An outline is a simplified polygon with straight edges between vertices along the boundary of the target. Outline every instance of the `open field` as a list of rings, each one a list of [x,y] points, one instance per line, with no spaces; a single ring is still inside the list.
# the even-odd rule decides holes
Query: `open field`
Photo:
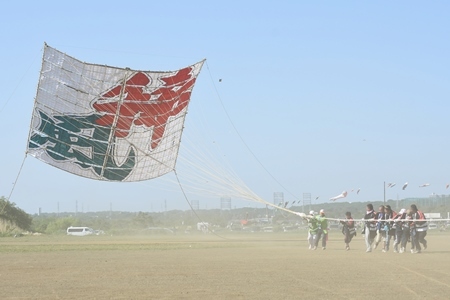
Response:
[[[225,240],[213,235],[121,237],[101,236],[75,237],[71,236],[30,236],[18,238],[0,238],[0,299],[307,299],[389,299],[393,298],[402,299],[448,299],[450,295],[450,232],[433,232],[428,235],[429,247],[423,254],[410,254],[381,253],[380,249],[372,253],[364,253],[364,243],[360,235],[353,240],[351,251],[345,251],[341,233],[336,231],[331,233],[327,250],[308,251],[304,233],[224,234]]]

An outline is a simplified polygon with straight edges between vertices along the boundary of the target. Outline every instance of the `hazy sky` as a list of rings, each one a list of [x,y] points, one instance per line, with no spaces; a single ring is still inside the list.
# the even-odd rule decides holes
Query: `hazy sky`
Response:
[[[71,1],[37,1],[28,3],[6,1],[0,10],[1,62],[0,132],[2,139],[0,151],[0,195],[8,196],[24,159],[33,104],[37,86],[44,42],[57,49],[86,62],[148,70],[174,70],[207,59],[193,92],[182,143],[181,155],[189,159],[185,148],[191,143],[217,145],[217,155],[257,194],[271,203],[274,192],[284,192],[285,200],[291,201],[308,192],[323,202],[345,190],[362,188],[360,194],[350,193],[345,201],[370,201],[383,199],[383,182],[396,182],[396,187],[387,190],[387,198],[424,197],[432,193],[447,194],[445,185],[450,182],[449,162],[450,22],[450,4],[444,1],[187,1]],[[111,183],[94,181],[72,175],[28,157],[25,162],[11,200],[30,213],[56,211],[59,202],[60,211],[74,211],[77,200],[79,211],[108,210],[111,204],[114,210],[142,211],[161,211],[166,201],[168,209],[189,209],[177,184],[167,184],[167,178],[139,183]],[[219,208],[219,198],[200,199],[200,208]],[[254,205],[233,199],[233,206]],[[403,192],[400,186],[409,181],[409,187]],[[431,183],[428,188],[418,188],[423,183]],[[207,128],[209,136],[201,134]]]

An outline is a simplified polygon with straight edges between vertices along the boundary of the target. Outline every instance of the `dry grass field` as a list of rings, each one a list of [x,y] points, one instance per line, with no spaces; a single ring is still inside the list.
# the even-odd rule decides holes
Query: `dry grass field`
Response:
[[[0,238],[0,299],[312,299],[450,299],[450,232],[433,232],[428,235],[429,248],[421,254],[402,254],[375,252],[365,254],[363,238],[359,235],[352,242],[350,251],[345,251],[341,232],[331,232],[327,250],[308,250],[304,233],[271,233],[224,235],[226,239],[211,235],[119,237],[103,236],[74,237],[70,236],[31,236],[16,238]]]

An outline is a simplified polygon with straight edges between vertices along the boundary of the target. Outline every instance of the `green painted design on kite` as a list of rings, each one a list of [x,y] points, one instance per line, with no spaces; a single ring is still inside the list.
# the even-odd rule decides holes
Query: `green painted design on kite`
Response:
[[[38,148],[43,148],[49,156],[58,161],[71,161],[76,164],[85,169],[91,168],[97,175],[108,180],[117,181],[123,181],[131,172],[135,168],[136,156],[133,147],[131,147],[124,163],[119,166],[114,161],[114,146],[109,147],[109,139],[111,132],[111,127],[100,126],[95,123],[101,116],[97,114],[93,114],[85,116],[71,115],[58,115],[50,117],[40,110],[40,125],[38,131],[31,136],[29,144],[29,149]]]

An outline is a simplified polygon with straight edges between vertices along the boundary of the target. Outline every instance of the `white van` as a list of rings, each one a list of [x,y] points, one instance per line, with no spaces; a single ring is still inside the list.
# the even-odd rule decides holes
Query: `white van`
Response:
[[[431,223],[428,225],[428,229],[437,229],[438,228],[437,224]]]
[[[94,230],[88,227],[73,227],[71,226],[67,228],[67,235],[83,236],[88,235],[94,234]]]

